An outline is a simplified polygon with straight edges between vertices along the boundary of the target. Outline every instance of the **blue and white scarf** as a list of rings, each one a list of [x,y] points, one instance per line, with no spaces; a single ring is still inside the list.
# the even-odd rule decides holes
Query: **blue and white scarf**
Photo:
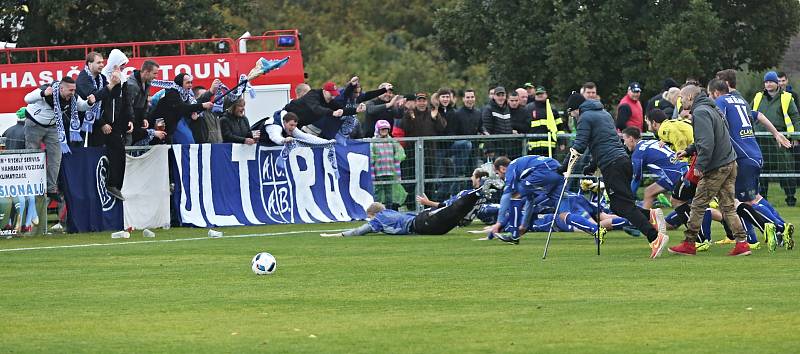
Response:
[[[71,120],[70,127],[71,127],[70,140],[73,141],[82,141],[79,130],[90,134],[93,130],[93,124],[102,116],[102,105],[100,101],[96,100],[90,110],[86,112],[82,126],[78,120]],[[93,85],[95,88],[95,93],[102,88],[102,77],[100,77],[99,83],[96,81],[87,65],[84,70],[88,75],[91,80]]]
[[[213,101],[214,105],[212,108],[212,112],[217,113],[222,113],[224,109],[224,100],[218,98],[224,97],[230,92],[232,102],[238,100],[242,96],[244,92],[248,92],[251,98],[255,98],[256,94],[249,82],[246,75],[242,74],[239,78],[239,83],[246,82],[242,85],[237,85],[236,90],[232,92],[228,87],[221,83],[214,94],[215,100]]]
[[[335,141],[329,141],[316,137],[312,137],[314,141],[306,141],[294,137],[290,143],[284,144],[276,164],[279,168],[286,169],[286,163],[292,150],[298,147],[308,147],[312,148],[316,147],[327,148],[328,152],[327,157],[334,171],[335,176],[338,180],[340,176],[338,169],[338,165],[335,153]],[[283,110],[279,110],[274,113],[273,118],[274,122],[282,122],[282,116]],[[281,124],[280,123],[282,129],[286,129]]]
[[[338,169],[338,165],[335,152],[335,142],[321,143],[317,143],[304,141],[294,138],[290,143],[284,144],[282,151],[281,149],[280,157],[276,164],[280,168],[285,169],[289,156],[292,150],[298,147],[308,147],[312,148],[317,147],[328,149],[327,157],[334,171],[335,178],[339,179],[340,175]]]
[[[155,79],[151,81],[151,86],[159,88],[168,89],[173,89],[177,90],[181,97],[182,101],[192,104],[197,103],[192,90],[185,89],[181,86],[177,85],[174,81],[164,80],[155,80]]]
[[[59,142],[61,146],[62,154],[72,153],[68,144],[63,122],[63,117],[60,100],[60,81],[54,81],[51,87],[53,88],[53,104],[54,114],[57,115],[56,120]],[[73,95],[70,104],[70,120],[73,121],[78,119],[77,106],[77,98]]]

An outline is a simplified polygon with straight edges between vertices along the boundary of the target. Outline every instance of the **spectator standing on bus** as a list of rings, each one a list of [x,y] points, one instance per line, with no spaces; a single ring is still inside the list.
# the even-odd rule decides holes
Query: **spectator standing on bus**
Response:
[[[104,58],[98,52],[89,52],[86,57],[86,68],[77,76],[76,89],[78,96],[86,100],[91,95],[100,104],[85,114],[85,124],[92,124],[91,134],[87,131],[86,138],[92,146],[107,146],[106,155],[108,159],[108,176],[106,180],[106,187],[109,193],[117,199],[124,200],[121,191],[125,167],[125,148],[126,135],[129,130],[130,117],[126,114],[124,100],[121,99],[122,95],[121,75],[118,65],[124,64],[118,60],[109,81],[105,76],[101,74],[105,66]]]
[[[128,117],[133,123],[134,128],[131,134],[131,139],[134,145],[148,145],[153,138],[164,139],[166,135],[165,131],[156,129],[156,127],[150,125],[147,119],[147,113],[149,109],[149,101],[148,99],[152,81],[156,76],[159,70],[159,65],[154,61],[150,60],[146,60],[139,70],[134,70],[125,82],[124,99]]]
[[[46,157],[47,197],[51,200],[61,201],[58,191],[57,180],[60,168],[62,149],[68,152],[66,128],[62,122],[77,118],[77,111],[87,111],[90,104],[94,104],[95,96],[90,96],[88,102],[75,95],[76,86],[74,80],[67,76],[57,83],[58,89],[54,91],[54,85],[45,85],[32,91],[25,96],[25,102],[29,104],[26,108],[25,135],[26,148],[40,150],[43,143],[45,145]],[[65,114],[69,119],[64,119]]]

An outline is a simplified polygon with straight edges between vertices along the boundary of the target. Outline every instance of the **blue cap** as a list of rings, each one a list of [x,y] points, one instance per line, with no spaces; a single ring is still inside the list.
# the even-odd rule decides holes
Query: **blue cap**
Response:
[[[764,82],[771,81],[778,83],[778,76],[776,72],[774,71],[770,71],[766,73],[764,77]]]
[[[633,82],[629,85],[628,89],[633,92],[641,92],[641,87],[639,83],[637,82]]]

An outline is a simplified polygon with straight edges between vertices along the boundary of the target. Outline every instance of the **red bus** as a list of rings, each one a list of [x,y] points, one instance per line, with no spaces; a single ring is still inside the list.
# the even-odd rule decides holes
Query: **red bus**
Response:
[[[85,55],[94,50],[107,57],[111,49],[120,49],[130,59],[123,71],[124,76],[130,75],[134,69],[138,69],[144,60],[151,59],[161,64],[158,79],[171,80],[179,73],[188,73],[194,76],[194,86],[201,85],[208,88],[216,77],[229,87],[236,85],[240,74],[246,74],[254,67],[257,60],[262,57],[269,60],[277,60],[290,57],[287,64],[254,80],[251,84],[256,92],[256,98],[251,100],[248,94],[247,116],[253,121],[260,119],[283,107],[294,95],[294,88],[305,81],[305,75],[297,30],[278,30],[266,32],[259,36],[244,37],[235,40],[230,38],[218,38],[99,44],[91,44],[0,49],[0,129],[0,133],[16,122],[15,112],[25,105],[24,96],[41,85],[69,76],[76,78],[85,65]]]

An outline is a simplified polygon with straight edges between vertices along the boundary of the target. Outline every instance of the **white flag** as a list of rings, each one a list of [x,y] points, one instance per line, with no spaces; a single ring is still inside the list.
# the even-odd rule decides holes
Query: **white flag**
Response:
[[[124,223],[125,229],[132,227],[136,229],[167,227],[170,223],[170,199],[168,171],[168,155],[169,145],[157,145],[143,155],[137,157],[127,156],[122,193],[126,199],[123,203]]]

